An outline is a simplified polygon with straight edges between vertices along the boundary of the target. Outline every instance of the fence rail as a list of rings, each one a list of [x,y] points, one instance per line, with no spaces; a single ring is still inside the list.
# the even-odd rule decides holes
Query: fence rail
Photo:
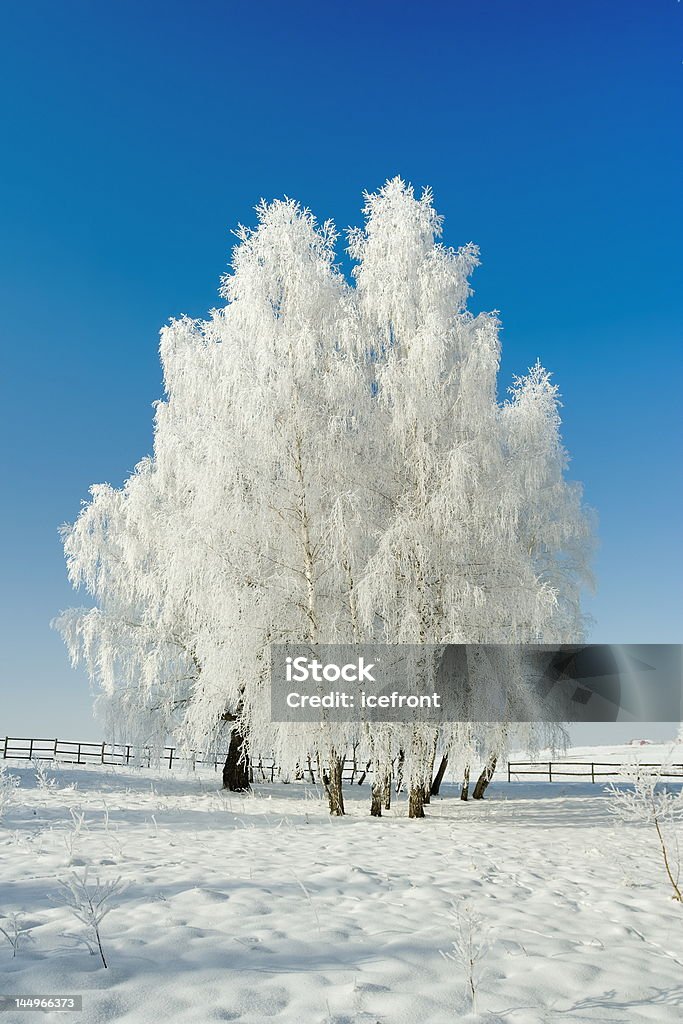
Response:
[[[157,752],[148,747],[102,742],[71,741],[54,738],[8,737],[0,738],[0,754],[3,759],[53,761],[65,764],[176,768],[184,766],[193,770],[200,765],[211,767],[216,771],[224,764],[227,753],[218,751],[207,754],[199,751],[190,752],[189,756],[176,747],[168,746]],[[251,781],[273,781],[281,772],[274,758],[261,756],[251,758],[250,769]],[[344,759],[343,781],[361,784],[372,771],[371,764],[361,764],[354,757]],[[318,781],[319,765],[309,757],[300,766],[299,777],[313,783]]]
[[[121,766],[174,769],[184,767],[194,770],[201,765],[216,770],[223,765],[227,752],[205,753],[198,751],[187,754],[176,747],[166,746],[156,754],[150,747],[101,742],[72,741],[55,738],[8,737],[0,738],[0,755],[3,759],[53,761],[65,764]],[[598,779],[621,776],[626,765],[614,762],[549,761],[516,761],[507,763],[507,782],[526,777],[546,778],[550,782],[563,778],[574,779],[589,778],[594,784]],[[250,765],[251,781],[273,782],[281,772],[273,757],[253,757]],[[372,772],[371,764],[359,763],[355,757],[347,757],[344,762],[343,779],[346,783],[361,785]],[[659,763],[640,763],[640,767],[657,770],[662,778],[683,779],[683,764],[667,765],[664,773]],[[302,762],[297,777],[313,783],[319,782],[319,765],[309,757]]]
[[[178,748],[166,746],[156,756],[151,748],[116,743],[63,740],[58,738],[14,737],[7,736],[1,741],[3,758],[21,760],[51,760],[71,764],[129,765],[149,768],[158,763],[170,768],[178,766],[182,763],[209,764],[216,768],[221,762],[218,753],[208,760],[199,751],[189,758],[180,756]]]
[[[513,776],[521,777],[528,776],[540,776],[547,777],[550,782],[560,777],[569,778],[590,778],[593,784],[597,779],[623,775],[626,765],[614,762],[543,761],[521,761],[517,762],[509,762],[507,768],[507,781],[511,782]],[[662,778],[678,778],[683,779],[683,764],[666,765],[666,771],[662,771],[663,765],[655,763],[638,763],[641,768],[659,769],[658,775]],[[577,770],[583,768],[587,771]]]

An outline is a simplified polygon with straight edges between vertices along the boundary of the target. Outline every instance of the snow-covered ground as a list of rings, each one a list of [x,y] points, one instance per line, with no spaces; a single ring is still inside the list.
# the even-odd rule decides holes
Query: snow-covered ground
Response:
[[[133,769],[49,768],[55,787],[38,789],[33,769],[10,765],[22,782],[0,828],[0,926],[14,910],[32,934],[15,955],[0,934],[0,994],[83,994],[83,1014],[5,1012],[3,1024],[80,1020],[82,1024],[205,1024],[216,1020],[248,1024],[449,1024],[463,1020],[533,1024],[546,1021],[679,1022],[683,1017],[683,907],[672,900],[655,837],[646,825],[625,825],[610,816],[604,786],[583,782],[495,781],[485,802],[462,803],[451,786],[429,806],[425,821],[408,820],[403,798],[381,821],[368,817],[368,787],[346,788],[347,817],[331,820],[314,786],[263,784],[245,797],[221,793],[219,777]],[[120,878],[127,884],[100,928],[108,969],[72,936],[79,926],[66,907],[50,899],[73,871],[82,876],[87,865],[90,881]],[[456,930],[450,908],[464,903],[483,922],[474,937],[475,948],[487,937],[489,950],[481,964],[477,1013],[472,1015],[462,967],[439,954],[451,950]],[[571,751],[576,759],[620,761],[634,754],[633,747]],[[659,760],[664,748],[649,746],[634,752],[643,760]]]

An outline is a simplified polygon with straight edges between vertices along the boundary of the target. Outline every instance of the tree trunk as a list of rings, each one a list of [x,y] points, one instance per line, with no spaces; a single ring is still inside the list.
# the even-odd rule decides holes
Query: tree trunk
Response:
[[[425,772],[424,795],[424,803],[429,804],[431,800],[432,788],[431,782],[433,775],[438,743],[438,732],[435,732],[431,752]]]
[[[371,796],[371,807],[370,812],[371,816],[378,817],[382,817],[382,804],[384,793],[384,782],[376,778],[372,785]]]
[[[351,785],[354,783],[357,770],[357,753],[358,743],[354,743],[352,747],[352,771],[350,783]]]
[[[438,769],[431,786],[431,795],[439,795],[440,786],[443,780],[448,762],[448,755],[443,755]]]
[[[425,788],[424,784],[419,783],[410,787],[409,799],[409,818],[421,818],[425,817],[424,810],[424,802]]]
[[[403,783],[403,774],[405,758],[405,752],[400,749],[398,756],[396,775],[396,791],[397,795],[401,791]]]
[[[223,788],[233,792],[243,792],[250,789],[249,778],[249,759],[246,749],[244,738],[237,727],[234,727],[231,732],[228,751],[223,770]]]
[[[384,785],[384,809],[388,811],[391,807],[391,787],[392,779],[391,770],[389,770],[385,776]]]
[[[322,773],[323,784],[328,798],[330,815],[341,816],[345,815],[342,787],[342,780],[344,760],[332,752],[328,769]]]
[[[472,795],[475,800],[483,799],[486,790],[494,775],[497,763],[497,755],[494,754],[489,757],[484,769],[478,779]]]
[[[380,766],[376,763],[374,766],[374,779],[372,787],[371,802],[371,810],[370,812],[372,816],[380,817],[382,813],[382,807],[384,804],[384,809],[389,810],[391,805],[391,771],[381,771]]]
[[[468,800],[469,792],[470,770],[469,765],[467,765],[464,770],[463,782],[460,796],[461,800],[466,801]]]

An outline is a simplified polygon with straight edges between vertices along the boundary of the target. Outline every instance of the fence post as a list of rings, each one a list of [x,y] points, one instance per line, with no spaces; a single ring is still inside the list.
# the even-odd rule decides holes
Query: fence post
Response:
[[[32,737],[29,742],[29,760],[32,760],[33,750],[33,743],[34,741]]]
[[[7,735],[4,739],[4,743],[3,758],[6,759],[7,757],[8,743],[8,739]]]
[[[550,761],[549,763],[548,761],[548,766],[549,782],[552,782],[552,761]]]
[[[78,744],[77,761],[78,764],[82,763],[81,762],[81,743],[79,740]]]
[[[172,767],[173,756],[174,752],[174,748],[170,746],[169,751],[169,769],[173,768]]]
[[[595,782],[595,773],[594,769],[595,767],[594,763],[591,763],[591,778],[593,785]]]
[[[104,764],[105,762],[105,741],[102,742],[101,757],[101,763]]]
[[[507,780],[509,784],[511,781],[511,767],[510,762],[508,762],[507,769]]]
[[[57,758],[58,740],[56,737],[54,743],[53,759],[56,760]]]

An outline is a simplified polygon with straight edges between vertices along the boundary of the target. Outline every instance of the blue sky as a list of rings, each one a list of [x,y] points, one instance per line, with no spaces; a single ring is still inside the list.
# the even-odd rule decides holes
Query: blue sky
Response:
[[[91,482],[119,484],[151,446],[152,402],[161,395],[157,331],[171,315],[202,315],[214,304],[236,222],[251,223],[257,199],[292,195],[342,227],[359,221],[362,193],[398,173],[418,186],[432,185],[449,244],[477,242],[484,262],[475,275],[472,309],[499,309],[504,327],[501,390],[539,357],[554,373],[564,398],[564,437],[572,456],[571,471],[600,515],[599,591],[586,605],[597,621],[591,639],[609,642],[676,642],[681,640],[680,326],[681,322],[681,5],[669,0],[575,0],[570,4],[500,0],[406,3],[155,2],[40,2],[4,5],[0,13],[1,192],[0,261],[2,364],[2,696],[0,733],[94,737],[87,681],[69,668],[60,638],[48,629],[52,615],[75,601],[66,581],[57,527],[75,516]]]

